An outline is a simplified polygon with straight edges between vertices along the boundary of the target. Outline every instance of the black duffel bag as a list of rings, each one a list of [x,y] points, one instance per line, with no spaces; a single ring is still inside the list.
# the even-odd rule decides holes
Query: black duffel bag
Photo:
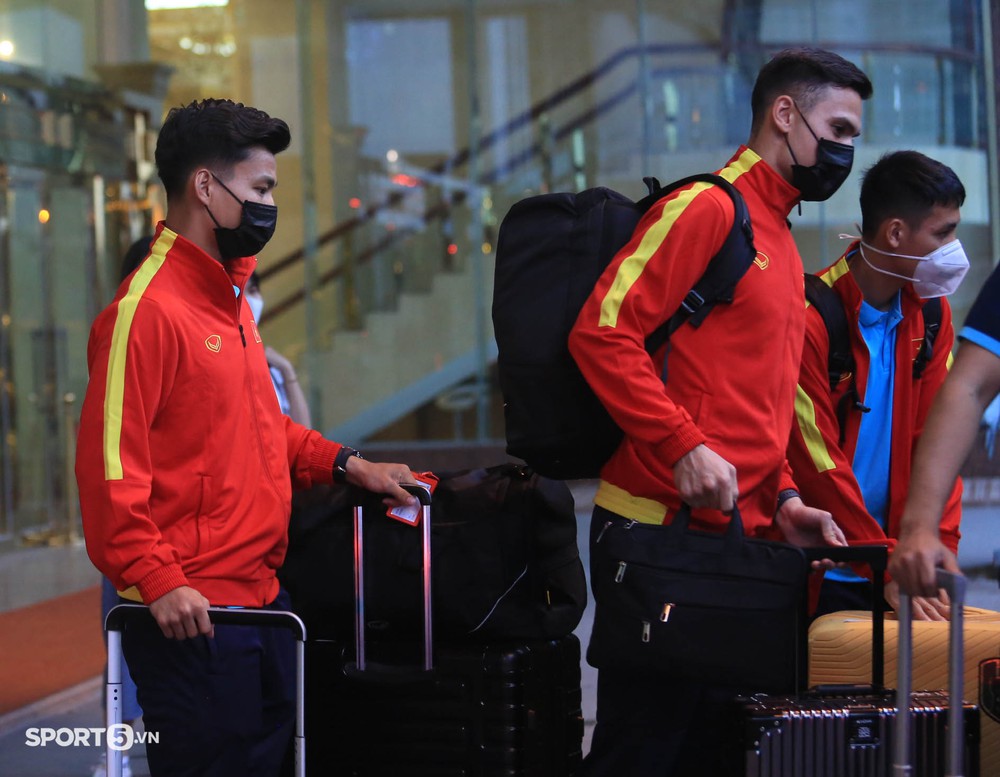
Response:
[[[572,495],[564,482],[542,478],[529,469],[512,463],[479,469],[440,473],[431,508],[433,609],[435,637],[446,639],[553,639],[569,634],[578,625],[587,602],[586,582],[577,544],[577,525]],[[330,489],[322,504],[298,508],[292,518],[288,554],[279,576],[292,598],[293,608],[306,622],[310,637],[350,639],[354,629],[353,506],[359,499],[365,515],[366,621],[384,639],[410,639],[421,633],[421,529],[388,518],[381,496],[346,487]]]

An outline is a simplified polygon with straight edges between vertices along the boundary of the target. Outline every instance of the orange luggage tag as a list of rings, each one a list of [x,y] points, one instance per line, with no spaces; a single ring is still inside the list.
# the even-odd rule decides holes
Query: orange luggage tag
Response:
[[[387,516],[411,526],[418,526],[422,510],[420,504],[413,506],[409,505],[397,507],[392,507],[387,510]],[[439,480],[437,476],[430,472],[416,473],[411,472],[418,485],[424,488],[429,494],[433,494]]]

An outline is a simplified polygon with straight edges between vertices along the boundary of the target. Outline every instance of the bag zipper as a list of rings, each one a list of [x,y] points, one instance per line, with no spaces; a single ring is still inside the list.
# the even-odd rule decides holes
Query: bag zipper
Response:
[[[610,520],[606,520],[604,523],[595,540],[595,544],[600,543],[609,527],[613,525],[614,521]],[[622,527],[624,530],[628,530],[638,523],[636,520],[630,519]]]

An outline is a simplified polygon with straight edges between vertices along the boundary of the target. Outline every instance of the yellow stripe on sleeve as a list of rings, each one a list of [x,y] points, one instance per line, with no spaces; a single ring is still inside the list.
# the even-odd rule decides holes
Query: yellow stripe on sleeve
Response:
[[[798,425],[812,460],[818,472],[825,472],[836,468],[816,423],[814,403],[800,384],[797,388],[795,404],[795,412]]]
[[[106,480],[121,480],[123,476],[120,448],[123,415],[124,395],[128,340],[137,307],[147,287],[164,262],[167,253],[173,245],[176,234],[164,229],[151,247],[151,254],[133,276],[126,294],[118,303],[117,316],[112,334],[108,364],[104,410],[104,464]]]
[[[602,302],[598,325],[615,327],[625,297],[641,276],[649,260],[668,237],[670,231],[676,221],[696,196],[713,184],[699,182],[680,193],[667,202],[658,221],[647,230],[634,253],[624,259],[620,265],[616,276]],[[748,149],[730,165],[720,171],[719,175],[731,183],[748,170],[761,158]]]

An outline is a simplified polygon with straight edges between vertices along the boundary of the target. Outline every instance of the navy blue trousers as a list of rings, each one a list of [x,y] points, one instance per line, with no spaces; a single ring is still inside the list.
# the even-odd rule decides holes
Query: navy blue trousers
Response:
[[[155,622],[129,623],[122,637],[123,650],[138,690],[145,731],[158,735],[158,743],[148,742],[145,748],[152,777],[272,777],[280,773],[294,729],[295,654],[294,637],[288,630],[242,626],[216,626],[214,639],[202,636],[184,640],[166,639]],[[283,591],[267,608],[283,610],[289,607],[288,595]]]
[[[735,723],[734,700],[741,690],[677,681],[666,681],[603,670],[598,673],[597,718],[590,749],[580,772],[581,777],[732,777],[739,756],[738,729]]]

